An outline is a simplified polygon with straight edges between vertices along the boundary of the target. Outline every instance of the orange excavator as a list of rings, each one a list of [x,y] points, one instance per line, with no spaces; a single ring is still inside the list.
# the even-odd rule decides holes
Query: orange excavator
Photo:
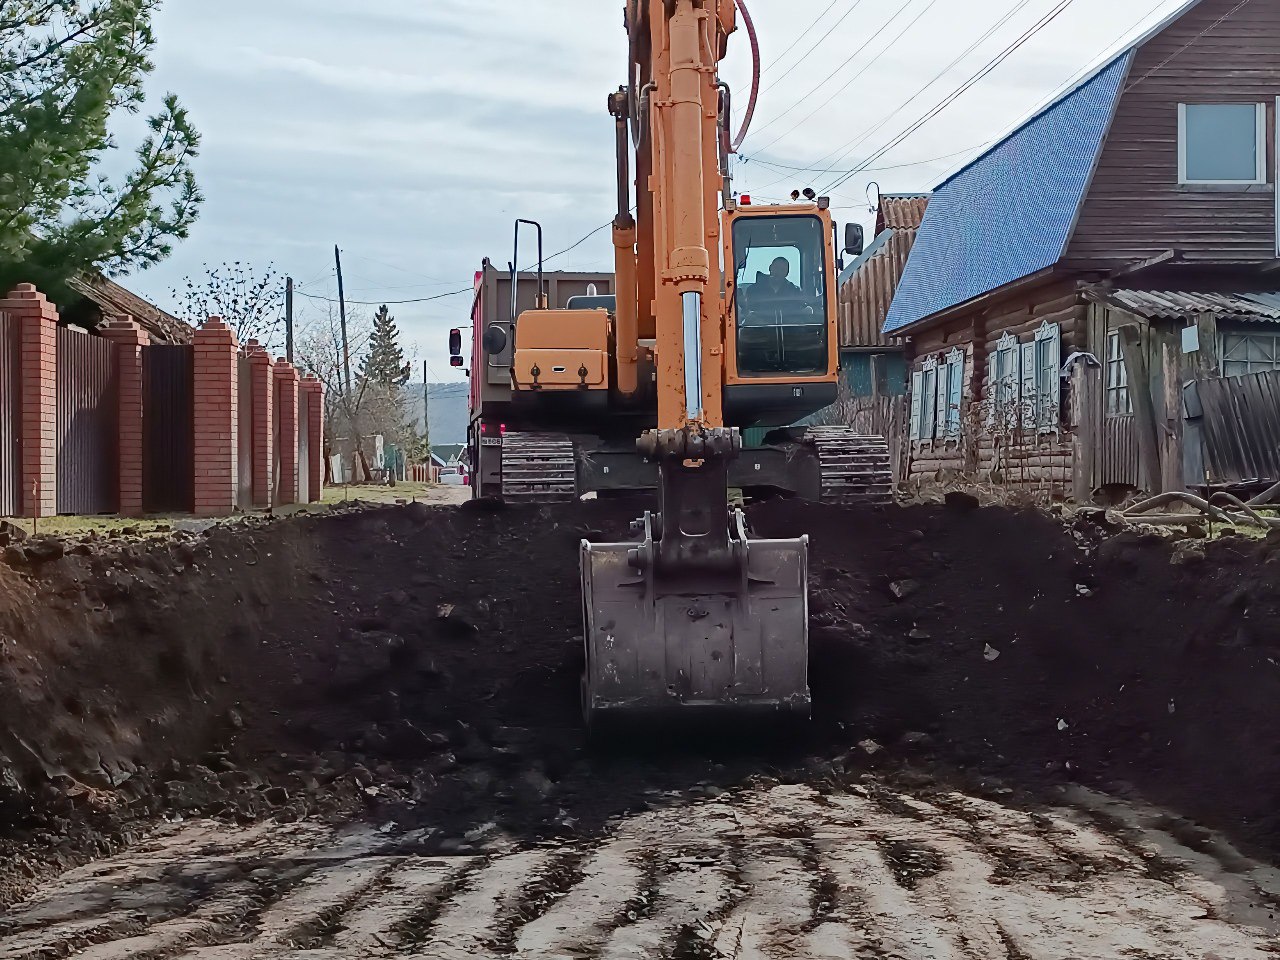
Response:
[[[754,712],[808,716],[807,540],[754,540],[728,491],[770,487],[818,500],[887,500],[891,494],[887,452],[882,439],[859,437],[844,427],[788,427],[836,400],[839,364],[836,318],[837,234],[826,199],[806,190],[789,204],[758,205],[732,191],[728,163],[747,126],[732,138],[730,90],[718,73],[741,17],[751,26],[744,0],[628,0],[625,16],[630,51],[628,83],[608,99],[617,134],[618,212],[613,225],[615,275],[554,275],[551,284],[572,294],[553,306],[540,263],[536,280],[510,270],[510,312],[505,318],[488,313],[502,298],[487,266],[477,277],[471,456],[477,494],[516,500],[566,499],[612,486],[657,485],[660,508],[635,522],[635,542],[581,544],[586,666],[582,687],[584,715],[593,728],[620,719]],[[744,452],[742,429],[776,427],[766,443]],[[850,224],[844,252],[861,252],[861,227]],[[535,285],[518,313],[518,292]]]

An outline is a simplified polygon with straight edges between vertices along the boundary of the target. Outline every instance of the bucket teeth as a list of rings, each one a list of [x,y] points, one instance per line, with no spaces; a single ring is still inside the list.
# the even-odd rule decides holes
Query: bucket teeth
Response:
[[[794,540],[733,540],[740,569],[726,572],[687,571],[678,577],[654,573],[651,525],[646,516],[644,539],[638,543],[581,544],[587,670],[583,686],[584,710],[589,723],[622,715],[680,716],[701,713],[763,712],[808,715],[809,708],[807,622],[807,537]]]

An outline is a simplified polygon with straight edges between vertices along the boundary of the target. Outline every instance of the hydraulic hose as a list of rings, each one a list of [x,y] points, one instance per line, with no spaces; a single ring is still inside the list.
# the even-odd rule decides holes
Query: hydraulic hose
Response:
[[[759,43],[756,29],[745,0],[736,0],[736,4],[742,15],[751,44],[753,59],[753,69],[752,84],[746,112],[740,129],[730,148],[730,153],[737,153],[749,130],[758,100],[762,73]]]

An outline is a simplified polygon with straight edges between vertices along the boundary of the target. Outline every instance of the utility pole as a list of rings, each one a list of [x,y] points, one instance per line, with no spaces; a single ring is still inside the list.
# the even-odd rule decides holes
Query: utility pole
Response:
[[[427,459],[427,468],[428,482],[430,479],[432,462],[429,417],[429,396],[428,363],[423,361],[424,395],[423,407],[424,411],[424,437]]]
[[[351,391],[350,353],[342,271],[339,248],[335,243],[335,258],[340,316],[340,327],[343,355],[343,377],[344,393],[349,396]]]
[[[293,308],[294,282],[292,277],[286,277],[285,313],[286,335],[286,359],[291,365],[294,360],[294,331]]]

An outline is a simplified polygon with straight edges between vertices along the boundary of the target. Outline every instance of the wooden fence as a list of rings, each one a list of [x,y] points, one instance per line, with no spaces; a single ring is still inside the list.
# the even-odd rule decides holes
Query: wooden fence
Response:
[[[1195,386],[1199,410],[1192,403],[1189,412],[1203,414],[1198,418],[1205,480],[1209,486],[1280,481],[1280,370],[1243,376],[1198,380]],[[1196,484],[1198,477],[1187,477],[1189,483]]]

